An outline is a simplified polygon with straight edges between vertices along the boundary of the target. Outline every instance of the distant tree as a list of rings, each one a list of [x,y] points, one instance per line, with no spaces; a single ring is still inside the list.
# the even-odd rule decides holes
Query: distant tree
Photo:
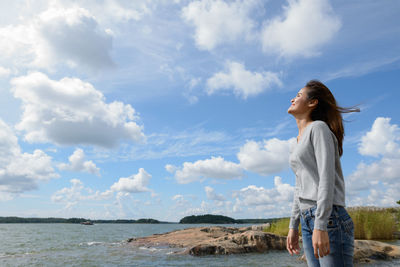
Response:
[[[222,224],[229,224],[236,223],[236,220],[232,218],[226,216],[218,215],[207,214],[205,215],[201,215],[195,216],[195,215],[183,217],[180,221],[180,223],[185,224],[192,224],[203,223]]]
[[[137,220],[137,223],[151,223],[149,224],[161,223],[157,220],[153,219],[148,218],[150,219],[141,219]]]
[[[396,203],[400,205],[400,200],[396,202]]]

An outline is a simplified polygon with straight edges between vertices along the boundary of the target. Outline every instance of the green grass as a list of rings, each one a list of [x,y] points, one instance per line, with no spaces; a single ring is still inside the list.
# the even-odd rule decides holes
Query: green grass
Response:
[[[400,217],[400,209],[396,208],[384,208],[362,207],[358,207],[356,208],[349,208],[348,211],[354,222],[354,229],[355,239],[380,240],[389,240],[393,239],[393,232],[400,227],[399,219]],[[271,223],[270,227],[264,229],[265,232],[268,232],[287,237],[290,218],[283,218]]]
[[[282,218],[273,223],[270,224],[270,227],[264,229],[264,232],[268,232],[283,236],[287,236],[289,228],[289,226],[290,218]]]
[[[393,239],[393,232],[397,229],[396,220],[397,216],[400,211],[395,209],[374,208],[364,207],[359,208],[350,208],[349,213],[352,218],[354,223],[355,235],[355,239],[380,240],[389,240]]]

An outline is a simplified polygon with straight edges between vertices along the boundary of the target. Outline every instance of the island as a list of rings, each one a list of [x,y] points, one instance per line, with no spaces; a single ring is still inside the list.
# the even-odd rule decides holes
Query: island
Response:
[[[148,224],[169,223],[171,222],[163,222],[153,219],[147,218],[149,219],[142,219],[134,220],[128,219],[106,220],[93,220],[82,218],[67,218],[69,219],[63,218],[32,218],[10,217],[0,217],[0,223],[64,223],[79,224],[83,224],[86,222],[97,223],[95,224],[104,223],[114,223],[123,224],[127,223],[128,224],[138,223],[143,224],[143,223]]]
[[[212,224],[254,224],[271,223],[276,221],[280,219],[278,218],[262,219],[235,219],[227,216],[210,214],[207,214],[203,215],[195,215],[187,216],[183,218],[178,222],[181,224],[205,224],[203,223]]]

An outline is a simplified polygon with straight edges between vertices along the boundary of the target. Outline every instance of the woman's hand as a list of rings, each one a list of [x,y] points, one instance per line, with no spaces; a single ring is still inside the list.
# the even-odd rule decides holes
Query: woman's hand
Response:
[[[329,254],[330,252],[329,236],[327,231],[317,230],[319,229],[314,229],[312,237],[312,242],[314,250],[314,254],[316,258],[323,257]]]
[[[294,254],[298,254],[300,253],[299,240],[299,233],[297,230],[293,229],[289,229],[289,230],[286,243],[288,252],[292,255]]]

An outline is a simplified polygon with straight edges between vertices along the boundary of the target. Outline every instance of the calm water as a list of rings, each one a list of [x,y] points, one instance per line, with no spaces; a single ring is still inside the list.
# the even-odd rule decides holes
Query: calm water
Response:
[[[239,255],[196,257],[185,255],[176,255],[172,253],[178,249],[165,248],[151,249],[141,247],[137,248],[131,246],[126,243],[127,238],[143,236],[196,226],[197,225],[163,224],[100,224],[89,226],[74,224],[0,224],[0,266],[125,266],[249,266],[307,266],[302,262],[283,251],[274,251],[262,254],[256,253]],[[400,266],[400,261],[393,262],[380,262],[368,265],[357,265],[360,266]]]

